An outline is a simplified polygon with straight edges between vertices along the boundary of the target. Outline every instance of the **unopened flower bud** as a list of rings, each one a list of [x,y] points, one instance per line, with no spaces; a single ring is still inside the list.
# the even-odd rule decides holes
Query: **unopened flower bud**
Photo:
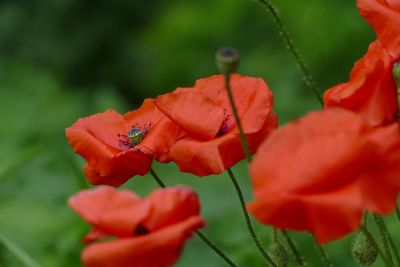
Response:
[[[372,264],[376,261],[378,254],[377,250],[375,248],[371,242],[365,234],[365,233],[360,231],[355,237],[355,238],[352,245],[352,254],[358,264],[362,266],[368,266]]]
[[[393,76],[396,82],[398,88],[400,88],[400,61],[395,63],[394,62],[393,69]]]
[[[282,245],[276,242],[274,242],[268,247],[267,252],[267,253],[275,264],[279,267],[286,267],[288,266],[289,258],[288,254],[285,249]]]
[[[236,49],[228,47],[225,47],[218,50],[216,56],[216,62],[218,69],[222,74],[227,75],[235,72],[237,69],[239,65],[240,58],[239,54]]]

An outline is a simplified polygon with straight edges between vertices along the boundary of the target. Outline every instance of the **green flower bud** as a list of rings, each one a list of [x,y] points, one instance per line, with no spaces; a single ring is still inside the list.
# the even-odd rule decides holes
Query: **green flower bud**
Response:
[[[240,58],[239,54],[236,49],[228,47],[224,47],[224,48],[219,49],[216,54],[216,62],[218,69],[222,74],[227,75],[234,73],[237,69],[239,65]]]
[[[279,267],[287,267],[289,262],[289,258],[288,254],[285,249],[282,245],[276,242],[274,242],[268,247],[267,252],[267,253],[275,264]]]
[[[365,234],[365,233],[360,231],[355,237],[353,241],[352,248],[352,254],[358,264],[362,266],[368,266],[372,264],[376,261],[378,254],[378,252]]]
[[[398,62],[396,62],[393,66],[393,76],[397,84],[397,87],[400,88],[400,61]]]

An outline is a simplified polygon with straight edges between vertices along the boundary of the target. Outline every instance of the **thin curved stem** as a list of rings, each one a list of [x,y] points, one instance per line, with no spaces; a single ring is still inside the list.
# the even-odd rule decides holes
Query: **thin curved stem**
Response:
[[[246,207],[244,197],[239,185],[230,168],[228,168],[227,171],[232,182],[236,190],[241,206],[242,210],[248,230],[252,238],[258,249],[262,255],[272,266],[277,267],[277,266],[273,261],[268,255],[264,249],[256,235],[250,220]]]
[[[387,267],[391,267],[394,265],[390,264],[381,248],[380,247],[370,231],[364,226],[362,225],[360,228],[364,233],[367,237],[371,243],[378,252],[378,253]]]
[[[393,259],[390,250],[389,243],[388,238],[389,240],[389,233],[388,233],[385,225],[383,219],[379,216],[375,214],[373,214],[373,217],[378,229],[378,232],[381,238],[382,244],[386,257],[386,258],[391,266],[393,266]]]
[[[323,100],[316,83],[301,56],[299,52],[295,46],[292,38],[289,33],[286,29],[284,25],[277,9],[274,5],[271,0],[254,0],[265,8],[272,15],[280,35],[282,38],[286,46],[290,51],[296,62],[298,66],[303,73],[304,79],[308,88],[312,91],[318,100],[321,105],[323,105]]]
[[[301,255],[295,244],[292,240],[288,234],[286,230],[281,230],[282,233],[294,256],[296,260],[299,265],[300,266],[304,267],[307,265],[301,256]]]
[[[230,266],[233,267],[237,267],[220,249],[199,230],[196,230],[196,235],[206,244],[218,255]],[[165,188],[166,186],[153,169],[152,167],[150,170],[150,172],[153,178],[157,183],[160,187]]]
[[[377,217],[379,218],[382,229],[386,236],[388,242],[393,252],[394,256],[396,260],[400,267],[400,256],[397,248],[393,240],[385,223],[382,217],[378,216]]]
[[[331,267],[333,266],[329,259],[329,258],[325,250],[317,241],[314,236],[313,236],[315,243],[315,244],[317,247],[321,256],[323,263],[325,267]]]
[[[239,132],[241,141],[246,158],[248,162],[251,162],[251,155],[248,143],[241,124],[237,109],[235,105],[233,95],[231,90],[230,81],[230,74],[225,74],[224,77],[225,85],[229,100],[235,119]]]

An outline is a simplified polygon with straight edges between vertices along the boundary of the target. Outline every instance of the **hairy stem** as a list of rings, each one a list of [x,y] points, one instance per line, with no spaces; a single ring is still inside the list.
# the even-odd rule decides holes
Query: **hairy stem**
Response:
[[[295,244],[292,240],[288,234],[286,230],[281,230],[282,233],[294,256],[296,260],[299,265],[300,266],[305,267],[306,265],[306,264],[301,255],[298,249]]]
[[[236,106],[235,105],[233,95],[231,90],[230,81],[230,74],[225,74],[224,77],[225,85],[229,100],[235,119],[239,132],[241,141],[246,158],[248,162],[251,162],[251,155],[248,143],[241,124]]]
[[[271,0],[254,0],[257,2],[267,10],[272,15],[279,33],[282,38],[284,43],[291,53],[297,63],[298,66],[303,73],[304,79],[307,86],[314,94],[318,100],[321,105],[323,105],[322,97],[316,83],[297,49],[290,34],[286,29],[281,18],[277,9],[274,5]]]
[[[273,261],[268,255],[264,249],[256,235],[250,220],[245,203],[244,197],[239,185],[230,168],[228,168],[227,171],[232,182],[236,190],[241,206],[242,210],[248,230],[256,246],[262,255],[272,266],[277,267],[277,266]]]
[[[317,246],[317,247],[319,251],[320,255],[322,259],[323,265],[326,267],[331,267],[333,266],[329,259],[329,258],[324,248],[319,244],[315,238],[314,236],[315,245]]]
[[[390,250],[389,243],[388,238],[389,240],[389,234],[387,230],[384,222],[382,218],[379,216],[375,214],[373,214],[373,217],[378,229],[378,233],[379,233],[386,257],[386,258],[391,266],[393,266],[393,259]]]
[[[386,257],[384,253],[380,247],[370,231],[364,226],[362,225],[360,228],[364,233],[367,237],[371,243],[378,252],[378,253],[387,267],[393,267],[393,265],[389,263],[389,262]]]

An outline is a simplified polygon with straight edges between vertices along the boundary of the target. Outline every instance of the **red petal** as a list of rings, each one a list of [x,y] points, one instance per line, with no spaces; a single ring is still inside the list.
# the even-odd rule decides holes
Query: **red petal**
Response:
[[[167,227],[185,220],[190,217],[199,215],[200,211],[200,204],[196,193],[188,187],[180,186],[170,188],[154,190],[146,200],[151,208],[151,211],[143,222],[144,226],[151,231],[155,231],[161,228]]]
[[[210,140],[218,133],[224,118],[223,110],[215,103],[201,94],[191,89],[179,89],[171,93],[160,96],[156,100],[156,105],[164,114],[190,134],[200,139],[206,140]]]
[[[75,195],[69,198],[68,202],[69,206],[73,209],[86,221],[98,230],[111,236],[128,237],[132,235],[136,227],[149,212],[149,206],[141,201],[139,197],[129,190],[116,191],[113,187],[100,186],[95,189],[82,191]]]
[[[177,261],[182,250],[185,242],[193,233],[197,229],[205,225],[202,219],[196,216],[193,216],[180,223],[173,225],[151,234],[139,237],[130,238],[117,240],[101,243],[91,245],[84,250],[82,254],[82,261],[86,267],[117,267],[124,266],[147,267],[164,267],[171,266]]]
[[[349,82],[336,86],[326,91],[324,95],[324,99],[325,107],[342,107],[361,114],[368,122],[372,126],[380,125],[384,123],[391,122],[395,119],[397,108],[396,86],[392,74],[392,69],[389,57],[386,52],[382,47],[378,40],[371,44],[367,53],[363,58],[356,63],[352,71]]]
[[[380,0],[358,0],[357,4],[362,16],[372,25],[377,33],[379,39],[387,50],[393,59],[398,59],[400,56],[400,5],[398,1],[392,0],[388,1]]]
[[[245,133],[253,133],[259,131],[264,124],[267,116],[272,112],[273,104],[273,100],[272,93],[264,81],[260,78],[249,77],[236,74],[232,74],[230,80],[231,89],[237,110]],[[225,88],[224,78],[223,75],[217,75],[202,79],[196,81],[195,88],[204,95],[224,109],[230,117],[233,126],[235,123],[229,100]]]
[[[315,234],[320,243],[324,243],[336,239],[357,228],[363,210],[372,210],[379,213],[385,213],[394,208],[400,184],[399,167],[395,167],[396,172],[389,170],[400,163],[399,149],[400,141],[398,128],[379,128],[371,130],[365,122],[356,114],[340,109],[330,109],[322,112],[314,112],[271,133],[269,137],[260,147],[250,167],[255,199],[249,206],[250,210],[256,218],[265,223],[272,224],[280,228],[289,228],[297,230],[306,230]],[[382,188],[382,193],[375,188]]]

